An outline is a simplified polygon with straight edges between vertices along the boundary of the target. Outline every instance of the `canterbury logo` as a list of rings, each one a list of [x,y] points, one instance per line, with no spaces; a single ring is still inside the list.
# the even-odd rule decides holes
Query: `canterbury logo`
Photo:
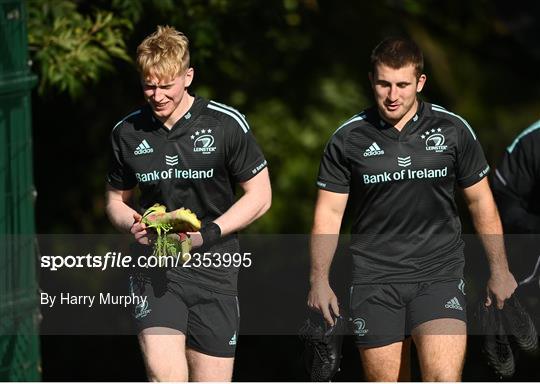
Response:
[[[134,152],[135,155],[148,154],[153,152],[153,148],[150,146],[146,140],[143,140],[138,146]]]
[[[165,155],[165,159],[166,165],[173,166],[177,165],[179,163],[178,159],[178,155],[173,156]]]
[[[464,279],[460,279],[460,283],[458,285],[458,289],[461,291],[463,295],[467,295],[465,293],[465,284],[463,280]]]
[[[371,146],[367,149],[366,150],[363,155],[365,157],[373,156],[382,155],[384,154],[384,150],[381,149],[376,142],[373,142]]]
[[[411,157],[412,156],[409,156],[405,157],[397,157],[397,161],[399,166],[402,167],[407,167],[411,165],[412,164]]]
[[[463,309],[458,300],[456,297],[454,297],[445,304],[445,308],[450,309],[463,310]]]

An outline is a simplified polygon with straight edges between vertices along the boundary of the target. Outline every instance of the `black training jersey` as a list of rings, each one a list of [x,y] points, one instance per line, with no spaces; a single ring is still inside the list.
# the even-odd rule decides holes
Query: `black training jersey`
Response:
[[[191,209],[204,224],[214,220],[225,212],[235,201],[235,184],[249,180],[266,167],[266,161],[252,134],[246,119],[236,110],[228,106],[196,97],[191,108],[170,130],[155,118],[149,105],[130,114],[116,125],[111,133],[112,147],[111,165],[106,179],[112,187],[119,190],[129,190],[138,186],[140,190],[140,204],[141,213],[155,203],[164,204],[169,212],[182,207]],[[225,292],[235,293],[237,269],[227,268],[178,268],[169,272],[171,278],[195,280],[202,285]],[[238,252],[237,238],[224,239],[209,251],[215,252]]]
[[[499,166],[492,177],[492,185],[506,233],[540,233],[540,185],[540,122],[539,120],[521,133],[507,149]]]
[[[461,225],[454,199],[455,183],[464,188],[471,186],[481,180],[487,173],[489,169],[477,137],[467,122],[460,117],[436,105],[420,102],[417,113],[401,131],[383,121],[374,107],[354,116],[337,129],[327,145],[321,162],[317,184],[320,189],[349,194],[349,206],[353,221],[351,249],[354,261],[353,282],[358,284],[377,282],[411,282],[461,276],[464,262],[461,236]]]

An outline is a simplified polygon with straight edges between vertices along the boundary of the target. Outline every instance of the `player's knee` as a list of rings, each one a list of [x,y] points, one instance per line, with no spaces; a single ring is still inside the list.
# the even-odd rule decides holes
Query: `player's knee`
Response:
[[[163,368],[154,369],[148,368],[147,373],[148,381],[153,382],[188,382],[188,376],[187,372],[182,372],[181,370],[172,368],[167,368],[163,369]]]
[[[175,363],[170,359],[146,358],[146,364],[148,380],[154,382],[169,382],[173,381],[178,382],[184,382],[188,380],[188,376],[187,367],[180,363]]]
[[[381,363],[379,367],[376,367],[363,365],[364,371],[365,380],[372,382],[398,382],[411,381],[411,375],[410,366],[407,361],[402,363],[395,366],[389,366]]]
[[[364,371],[365,380],[371,382],[396,382],[399,380],[399,376],[396,372],[395,374],[386,372],[372,372]]]
[[[457,382],[461,381],[461,372],[440,371],[436,372],[427,372],[422,375],[422,380],[430,382]]]

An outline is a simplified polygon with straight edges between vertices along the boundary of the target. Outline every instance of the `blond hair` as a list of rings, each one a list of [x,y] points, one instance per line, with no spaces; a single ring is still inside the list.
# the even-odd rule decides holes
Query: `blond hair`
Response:
[[[172,79],[184,73],[189,67],[190,62],[189,47],[189,40],[184,34],[169,26],[158,26],[156,32],[145,38],[137,49],[137,66],[140,73],[143,78],[154,76],[160,79]]]

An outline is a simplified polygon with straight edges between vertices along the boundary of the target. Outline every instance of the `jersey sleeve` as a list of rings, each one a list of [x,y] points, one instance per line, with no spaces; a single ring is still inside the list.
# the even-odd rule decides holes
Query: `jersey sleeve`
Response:
[[[326,147],[321,160],[317,182],[317,186],[321,189],[338,193],[349,193],[350,180],[351,176],[350,166],[345,153],[345,145],[344,147],[345,136],[343,132],[337,132],[329,141]]]
[[[485,157],[483,150],[479,141],[472,129],[466,121],[462,120],[462,124],[458,122],[457,131],[457,138],[458,142],[457,155],[457,167],[456,178],[458,185],[462,188],[466,188],[475,184],[484,178],[489,173],[489,166]]]
[[[129,190],[134,188],[137,184],[137,180],[135,176],[128,168],[125,164],[122,157],[122,152],[120,142],[120,126],[112,130],[110,138],[111,142],[111,148],[109,162],[109,167],[107,175],[107,182],[114,188],[120,190]]]
[[[267,162],[262,151],[258,145],[252,132],[244,117],[238,113],[240,117],[239,122],[231,120],[230,125],[226,131],[226,141],[227,145],[226,156],[227,166],[235,182],[244,182],[250,179],[267,167]]]
[[[531,194],[535,185],[539,182],[539,168],[540,157],[538,154],[540,150],[540,143],[536,143],[536,148],[533,140],[534,136],[530,135],[524,137],[506,151],[501,163],[497,170],[500,177],[504,180],[506,189],[511,193],[527,201],[532,198]],[[540,137],[540,135],[535,136]]]
[[[540,233],[540,216],[534,214],[528,209],[531,202],[536,199],[536,192],[540,183],[540,130],[516,140],[507,150],[492,179],[492,186],[506,232],[515,233]]]

